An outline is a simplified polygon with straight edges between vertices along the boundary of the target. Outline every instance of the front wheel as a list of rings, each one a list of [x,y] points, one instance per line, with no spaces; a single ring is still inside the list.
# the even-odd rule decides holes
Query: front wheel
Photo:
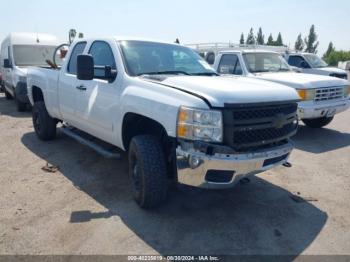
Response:
[[[40,139],[45,141],[54,139],[56,135],[56,127],[57,123],[56,120],[51,117],[48,113],[44,102],[43,101],[39,101],[34,103],[32,116],[33,124],[36,133],[39,138]]]
[[[308,119],[302,119],[303,123],[307,126],[313,128],[320,128],[327,125],[332,121],[334,117],[320,117],[322,118]]]
[[[140,207],[145,208],[150,208],[158,206],[165,201],[167,193],[167,171],[164,153],[161,145],[159,141],[156,137],[149,135],[142,135],[132,138],[129,148],[129,175],[132,179],[133,185],[133,192],[134,198]]]

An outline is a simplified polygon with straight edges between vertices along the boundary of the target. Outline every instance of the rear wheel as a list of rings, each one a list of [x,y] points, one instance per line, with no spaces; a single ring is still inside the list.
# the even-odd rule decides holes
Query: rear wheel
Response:
[[[151,135],[141,135],[133,138],[131,141],[129,148],[129,176],[131,177],[133,184],[133,192],[134,198],[140,207],[145,208],[150,208],[158,206],[165,201],[167,193],[167,171],[164,153],[161,145],[158,139]]]
[[[307,126],[313,128],[320,128],[327,125],[332,121],[334,117],[320,117],[322,118],[308,119],[302,119],[303,123]]]
[[[43,101],[39,101],[34,103],[32,117],[34,128],[36,133],[39,138],[40,139],[45,141],[54,139],[56,135],[56,127],[57,123],[55,119],[51,117],[48,113],[44,102]]]

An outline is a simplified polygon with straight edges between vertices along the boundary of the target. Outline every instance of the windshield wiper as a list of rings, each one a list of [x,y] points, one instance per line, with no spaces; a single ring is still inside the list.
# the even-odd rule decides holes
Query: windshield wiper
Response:
[[[193,73],[190,75],[199,76],[216,76],[220,75],[214,72],[199,72],[197,73]]]
[[[154,75],[169,74],[174,74],[176,75],[181,74],[186,75],[190,75],[190,74],[184,71],[179,71],[173,70],[175,71],[163,71],[149,72],[145,72],[137,74],[137,76],[146,75]]]

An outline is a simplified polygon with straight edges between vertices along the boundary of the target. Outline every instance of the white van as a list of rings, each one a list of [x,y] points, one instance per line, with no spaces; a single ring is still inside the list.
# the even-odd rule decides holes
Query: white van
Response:
[[[4,91],[7,99],[15,98],[18,111],[24,111],[29,101],[27,95],[26,77],[28,66],[50,67],[45,60],[52,60],[56,48],[60,43],[59,39],[55,36],[47,34],[29,33],[10,33],[3,41],[1,45],[0,62],[0,73],[2,76]]]

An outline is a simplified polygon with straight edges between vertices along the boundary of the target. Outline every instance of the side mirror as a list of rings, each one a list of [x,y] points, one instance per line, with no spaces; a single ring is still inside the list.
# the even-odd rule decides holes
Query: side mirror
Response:
[[[4,68],[12,68],[11,64],[9,59],[4,59]]]
[[[107,79],[114,80],[117,75],[117,70],[111,68],[111,66],[105,66],[105,78]]]
[[[300,67],[303,68],[310,68],[310,67],[306,61],[302,61],[300,64]]]
[[[215,53],[213,52],[208,52],[205,58],[205,59],[209,65],[213,65],[215,61]]]
[[[77,58],[77,78],[80,80],[92,80],[94,77],[94,61],[92,56],[90,55],[78,55]]]

